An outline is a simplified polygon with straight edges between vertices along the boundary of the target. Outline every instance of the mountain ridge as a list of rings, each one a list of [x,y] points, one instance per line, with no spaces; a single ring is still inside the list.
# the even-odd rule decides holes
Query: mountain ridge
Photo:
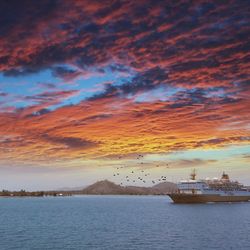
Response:
[[[151,187],[129,186],[122,186],[108,180],[100,180],[102,181],[98,181],[79,191],[81,194],[110,195],[122,194],[135,195],[152,195],[169,194],[167,193],[173,192],[177,190],[177,185],[171,182],[163,182],[155,185]]]

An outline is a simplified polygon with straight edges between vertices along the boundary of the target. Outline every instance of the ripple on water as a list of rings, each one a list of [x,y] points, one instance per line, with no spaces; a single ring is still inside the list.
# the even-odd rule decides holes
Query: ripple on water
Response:
[[[250,246],[249,240],[250,230],[250,203],[224,204],[178,205],[172,204],[168,198],[163,196],[82,196],[80,197],[45,198],[15,199],[0,199],[0,249],[102,249],[136,250],[171,249],[215,249],[226,250],[230,249],[249,250]]]

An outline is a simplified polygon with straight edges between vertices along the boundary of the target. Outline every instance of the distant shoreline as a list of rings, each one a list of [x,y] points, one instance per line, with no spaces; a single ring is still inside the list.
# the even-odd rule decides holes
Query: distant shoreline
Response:
[[[85,196],[165,196],[168,194],[73,194],[71,195],[55,195],[57,196],[51,195],[37,196],[33,195],[19,196],[0,196],[0,200],[2,198],[35,198],[40,198],[53,197],[57,198],[58,197],[68,197]]]
[[[81,190],[75,190],[67,191],[63,190],[43,191],[24,191],[26,190],[14,191],[4,190],[0,191],[0,197],[10,198],[13,197],[58,197],[78,195],[167,195],[168,193],[175,192],[177,188],[176,184],[169,182],[163,182],[158,184],[151,187],[126,186],[121,186],[107,180],[102,180],[104,181],[99,181]]]

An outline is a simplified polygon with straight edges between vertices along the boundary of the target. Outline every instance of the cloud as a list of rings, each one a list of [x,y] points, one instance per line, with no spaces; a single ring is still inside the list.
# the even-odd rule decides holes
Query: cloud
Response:
[[[176,166],[181,167],[190,167],[205,166],[209,164],[212,164],[217,162],[217,160],[213,159],[205,160],[198,158],[194,158],[196,159],[182,159],[175,161],[171,162]]]
[[[71,90],[67,91],[54,91],[48,92],[50,91],[43,92],[39,94],[35,95],[20,97],[20,99],[31,102],[33,104],[25,108],[20,108],[15,110],[20,114],[18,115],[26,115],[29,117],[46,114],[47,113],[49,113],[49,109],[51,106],[59,104],[64,100],[72,96],[79,94],[79,90]]]
[[[44,139],[51,143],[60,144],[64,145],[70,149],[86,149],[99,146],[98,145],[98,143],[87,140],[81,139],[83,138],[67,137],[57,137],[51,136],[44,134],[43,136],[42,134],[42,139]]]
[[[43,89],[44,89],[44,88],[49,90],[53,90],[57,89],[57,85],[52,83],[48,83],[44,82],[46,83],[39,83],[37,84],[38,86],[39,87]]]
[[[194,149],[222,148],[231,145],[244,145],[249,144],[249,130],[246,129],[249,124],[247,119],[248,115],[247,108],[250,104],[244,100],[234,103],[232,108],[232,103],[200,103],[184,106],[173,110],[171,101],[146,102],[140,103],[135,102],[131,99],[112,97],[86,101],[75,105],[62,107],[44,114],[31,117],[25,116],[20,116],[20,113],[0,114],[0,135],[6,135],[7,126],[10,135],[20,136],[27,142],[33,141],[22,147],[16,147],[14,142],[9,148],[2,144],[5,153],[1,154],[1,158],[12,157],[19,159],[33,154],[32,160],[39,159],[44,155],[49,159],[59,159],[72,160],[80,157],[86,157],[91,159],[112,158],[112,155],[121,155],[161,153],[173,152]],[[237,127],[229,126],[237,120]],[[80,151],[82,145],[84,152]],[[71,153],[66,152],[70,149]]]
[[[139,92],[147,91],[153,89],[162,85],[166,84],[168,79],[167,72],[165,72],[165,70],[158,67],[156,67],[139,74],[132,78],[132,80],[120,85],[108,84],[106,84],[106,88],[104,92],[93,96],[93,97],[89,98],[90,100],[94,100],[99,98],[103,98],[119,96],[123,97],[131,94],[133,95],[138,93]]]
[[[230,1],[230,4],[207,2],[206,4],[181,1],[175,4],[159,1],[155,5],[150,0],[137,3],[131,1],[110,3],[105,1],[101,3],[89,1],[83,3],[63,1],[57,2],[45,1],[38,3],[23,2],[21,6],[16,0],[10,4],[2,4],[2,33],[9,33],[2,41],[3,48],[1,69],[8,75],[25,74],[35,72],[58,63],[74,63],[83,68],[94,66],[100,67],[109,64],[109,60],[115,60],[117,65],[124,65],[119,68],[129,67],[144,71],[149,68],[158,66],[170,70],[173,82],[185,76],[176,76],[180,73],[184,74],[196,84],[201,84],[196,73],[205,70],[209,70],[209,74],[203,76],[211,85],[213,81],[212,73],[221,74],[226,71],[232,71],[234,65],[237,69],[237,63],[246,63],[248,59],[241,54],[249,50],[247,43],[247,27],[249,23],[247,12],[247,3],[243,1]],[[163,25],[168,28],[158,30]],[[7,40],[12,40],[11,45]],[[228,78],[232,79],[231,73]]]
[[[47,92],[43,92],[39,94],[30,96],[25,96],[24,99],[33,101],[43,103],[58,103],[59,101],[59,100],[70,97],[70,96],[78,94],[80,92],[77,90],[71,90],[67,91],[59,91]]]
[[[8,95],[8,93],[2,92],[0,92],[0,97],[7,97]]]
[[[243,154],[242,157],[245,162],[249,163],[250,161],[250,154]]]
[[[39,79],[41,91],[33,92],[28,88],[24,94],[13,95],[1,88],[0,136],[11,135],[32,143],[20,147],[17,141],[6,143],[0,142],[2,158],[23,160],[48,158],[52,159],[105,158],[114,155],[128,155],[136,153],[158,153],[201,148],[222,148],[228,145],[249,144],[249,108],[250,104],[249,63],[249,7],[247,1],[231,0],[227,3],[220,1],[193,2],[181,1],[176,2],[143,0],[139,1],[45,1],[1,1],[0,6],[0,70],[6,80],[14,78],[19,82],[20,90],[37,72],[47,70],[52,73],[50,80]],[[80,97],[80,91],[91,84],[100,73],[106,83],[99,88],[89,88],[94,91],[91,97]],[[70,86],[62,87],[63,83],[73,80],[83,74],[91,73],[94,78],[78,83],[72,90]],[[79,102],[75,105],[63,106],[65,100],[79,94]],[[24,107],[16,109],[16,103],[24,103]],[[12,97],[13,107],[6,106]]]
[[[61,78],[65,80],[66,81],[67,81],[71,80],[75,78],[81,74],[80,72],[74,69],[72,69],[60,66],[58,66],[53,68],[53,76]]]

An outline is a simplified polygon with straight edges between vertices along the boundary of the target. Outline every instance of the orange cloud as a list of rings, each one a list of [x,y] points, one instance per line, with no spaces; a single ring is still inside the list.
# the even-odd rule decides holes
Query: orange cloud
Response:
[[[249,130],[246,126],[250,123],[247,108],[250,104],[250,100],[241,100],[235,103],[213,104],[198,104],[180,107],[172,107],[172,102],[136,103],[130,99],[104,98],[92,101],[86,101],[74,106],[63,107],[51,112],[31,117],[27,116],[21,116],[17,113],[2,113],[0,124],[1,137],[0,146],[1,159],[34,162],[43,160],[48,161],[55,159],[69,161],[75,159],[91,159],[111,157],[115,155],[126,155],[138,153],[163,153],[196,148],[211,148],[229,145],[249,143],[250,135]],[[232,126],[237,120],[238,124],[236,128]]]

